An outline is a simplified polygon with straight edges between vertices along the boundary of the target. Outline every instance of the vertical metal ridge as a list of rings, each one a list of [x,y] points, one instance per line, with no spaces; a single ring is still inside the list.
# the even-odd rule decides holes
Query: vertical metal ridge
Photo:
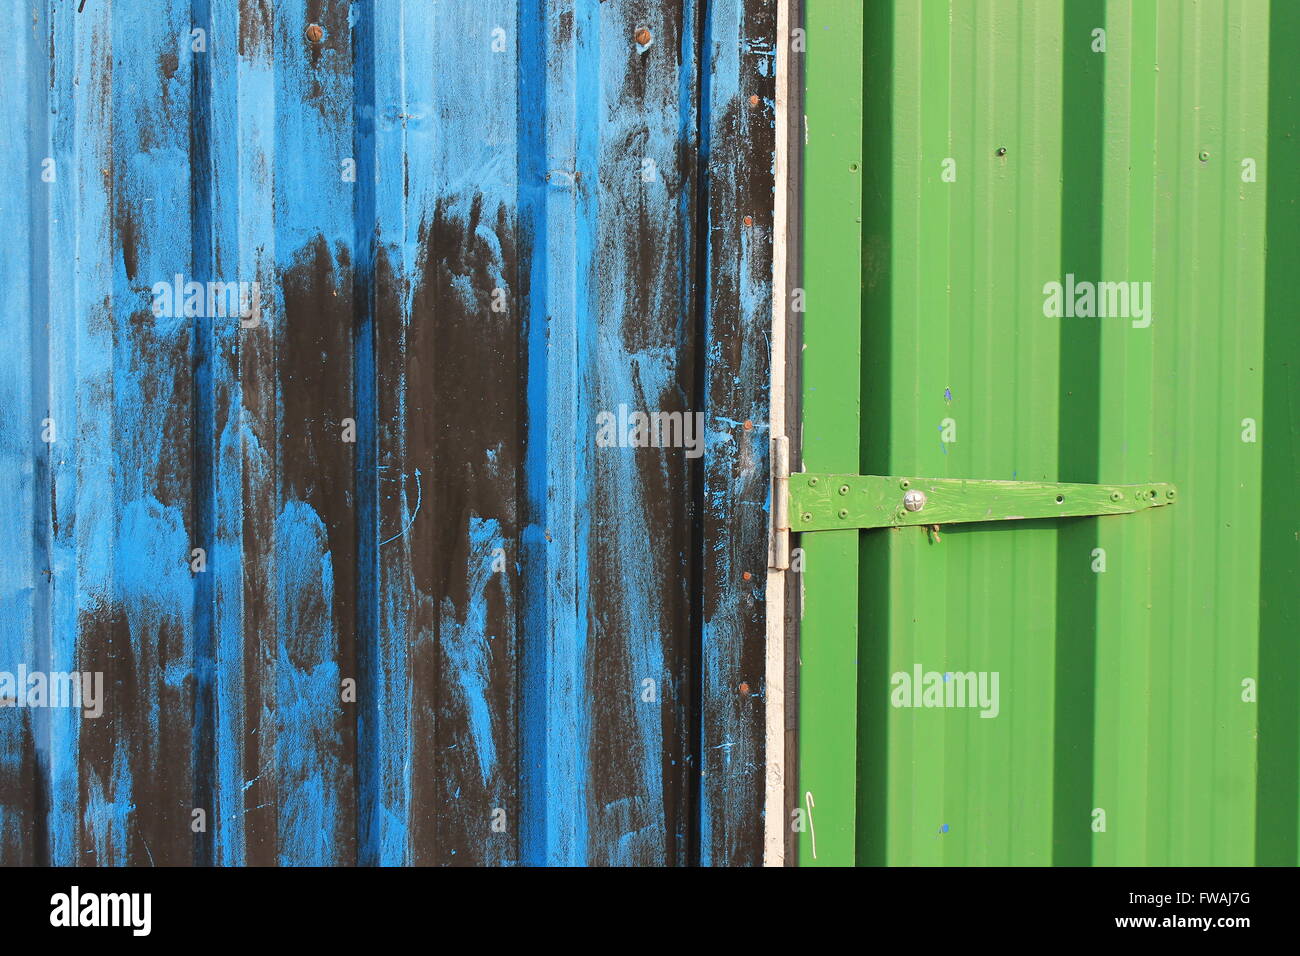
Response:
[[[859,465],[862,387],[862,304],[864,269],[861,223],[863,166],[871,157],[863,153],[864,9],[851,2],[815,3],[806,7],[808,125],[805,158],[804,222],[818,225],[803,232],[804,261],[819,263],[816,273],[807,274],[802,358],[803,462],[807,470],[853,473]],[[857,818],[858,708],[858,532],[831,532],[801,540],[807,574],[807,602],[801,628],[799,789],[800,799],[799,865],[851,865],[855,859],[855,822]]]
[[[1300,861],[1300,657],[1295,653],[1296,634],[1300,634],[1300,553],[1296,536],[1300,528],[1300,498],[1293,493],[1274,494],[1276,488],[1293,488],[1300,466],[1300,330],[1295,320],[1295,280],[1300,271],[1300,178],[1293,174],[1300,168],[1300,56],[1300,6],[1274,1],[1267,12],[1269,47],[1267,86],[1268,143],[1261,176],[1267,185],[1265,305],[1261,482],[1265,491],[1259,515],[1260,532],[1259,763],[1256,791],[1255,863],[1261,866],[1296,866]]]
[[[785,0],[788,11],[785,41],[791,48],[787,57],[787,69],[781,89],[785,97],[786,121],[784,140],[786,171],[785,235],[779,238],[784,242],[786,261],[786,294],[781,301],[785,323],[786,353],[784,357],[785,424],[788,469],[802,468],[801,366],[803,335],[802,314],[804,289],[802,249],[803,155],[805,129],[804,94],[806,43],[805,3],[801,0]],[[803,569],[800,559],[785,576],[783,625],[785,646],[782,742],[783,775],[782,830],[782,865],[796,866],[798,858],[798,834],[793,827],[793,812],[800,802],[798,791],[799,642],[802,605]],[[803,41],[798,56],[791,56],[795,30]]]
[[[553,27],[549,25],[536,43],[521,43],[517,93],[521,105],[530,97],[535,108],[518,110],[518,144],[519,218],[527,252],[519,258],[520,286],[530,291],[524,332],[526,381],[521,404],[526,426],[521,484],[524,511],[519,555],[531,572],[525,576],[519,611],[523,637],[521,671],[523,685],[528,688],[518,712],[520,795],[519,822],[520,862],[535,865],[549,864],[546,756],[548,733],[544,688],[548,687],[547,660],[548,603],[546,593],[552,574],[546,548],[549,416],[546,396],[549,389],[548,306],[547,263],[549,259],[549,230],[545,190],[547,149],[545,120],[549,110],[550,76],[547,67]],[[546,0],[519,0],[514,34],[521,39],[534,24],[545,20]]]
[[[698,0],[691,32],[699,74],[697,94],[692,108],[697,161],[693,213],[695,230],[691,245],[693,272],[692,300],[696,315],[692,376],[695,400],[703,408],[707,400],[708,332],[709,286],[710,192],[711,185],[710,152],[712,144],[712,109],[713,17],[720,0]],[[712,828],[705,806],[704,780],[707,743],[703,711],[707,691],[705,669],[705,526],[707,506],[705,465],[703,457],[692,464],[690,471],[691,498],[696,508],[691,524],[689,659],[694,678],[687,693],[689,744],[686,759],[691,770],[688,787],[693,814],[684,857],[688,866],[703,865]]]
[[[357,589],[354,657],[359,701],[356,708],[357,762],[355,769],[358,865],[375,865],[383,861],[380,751],[383,741],[378,731],[382,710],[391,705],[382,690],[379,632],[379,517],[378,478],[379,454],[378,367],[376,361],[376,275],[378,250],[376,123],[385,106],[377,98],[376,84],[377,60],[381,52],[376,42],[375,18],[379,13],[373,5],[360,10],[352,23],[353,87],[352,95],[353,153],[356,164],[353,205],[354,229],[353,375],[357,432],[352,478],[355,484]],[[399,111],[408,112],[404,98]],[[400,61],[402,50],[393,51]]]
[[[215,562],[216,480],[215,476],[216,434],[214,381],[215,339],[211,318],[199,317],[193,320],[192,358],[193,450],[192,497],[194,547],[202,548]],[[193,806],[215,817],[215,759],[214,628],[215,572],[193,575],[194,650],[193,657],[195,680],[191,753],[193,764]],[[212,79],[207,56],[193,56],[190,95],[190,236],[193,278],[202,284],[217,278],[213,216],[213,136],[211,110]],[[212,825],[192,834],[195,865],[211,866],[215,860],[214,845],[217,823],[214,818]],[[208,31],[212,23],[210,0],[190,0],[191,21]]]
[[[784,866],[787,823],[785,803],[786,645],[786,572],[790,565],[790,541],[788,507],[789,444],[786,415],[787,381],[786,373],[788,289],[788,209],[795,200],[789,190],[789,99],[792,82],[790,67],[791,0],[778,0],[776,21],[774,201],[773,230],[771,367],[769,405],[771,491],[769,501],[770,516],[769,569],[766,574],[765,725],[765,768],[763,814],[764,835],[762,861],[765,866]]]
[[[34,163],[28,180],[30,229],[29,254],[31,301],[29,346],[32,358],[30,422],[24,432],[38,450],[34,457],[32,522],[34,587],[32,622],[32,657],[37,668],[48,670],[52,647],[53,593],[55,568],[53,514],[55,499],[53,445],[35,445],[41,438],[40,422],[53,413],[50,339],[53,323],[49,290],[51,275],[50,192],[39,182]],[[32,813],[32,863],[45,867],[53,863],[53,802],[50,754],[53,741],[47,711],[41,710],[32,717],[31,728],[34,761]],[[31,142],[46,157],[54,158],[50,124],[50,98],[55,63],[51,61],[48,74],[28,63],[28,114]],[[48,3],[39,3],[36,8],[32,33],[23,32],[25,55],[34,59],[39,48],[54,41]]]
[[[1084,559],[1097,544],[1099,521],[1088,519],[1057,529],[1055,597],[1052,864],[1085,866],[1093,856],[1086,822],[1093,808],[1096,684],[1097,577]],[[1089,43],[1093,29],[1108,27],[1104,1],[1067,4],[1062,25],[1062,164],[1059,275],[1051,278],[1061,282],[1070,272],[1081,278],[1101,275],[1105,69],[1108,60],[1098,60]],[[1059,332],[1057,468],[1061,480],[1092,482],[1099,481],[1099,434],[1101,415],[1100,332],[1094,325],[1065,323]]]

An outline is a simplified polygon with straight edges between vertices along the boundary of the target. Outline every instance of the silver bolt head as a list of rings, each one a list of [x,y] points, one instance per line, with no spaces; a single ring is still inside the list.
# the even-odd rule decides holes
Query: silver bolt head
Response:
[[[926,495],[921,491],[913,489],[906,492],[904,496],[903,503],[906,510],[910,512],[918,512],[923,509],[927,501]]]

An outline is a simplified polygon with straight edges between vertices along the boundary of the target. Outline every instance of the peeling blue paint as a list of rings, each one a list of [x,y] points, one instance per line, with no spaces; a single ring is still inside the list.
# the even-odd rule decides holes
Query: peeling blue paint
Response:
[[[758,0],[655,0],[639,11],[596,0],[485,0],[481,3],[165,0],[156,4],[44,4],[0,14],[12,43],[0,52],[0,162],[27,171],[0,198],[0,330],[17,358],[0,368],[0,564],[0,668],[104,669],[110,708],[98,722],[68,712],[0,710],[0,862],[69,864],[651,864],[757,860],[762,732],[745,712],[764,692],[752,666],[762,587],[718,584],[761,569],[747,528],[765,528],[767,415],[763,397],[770,287],[770,148],[742,163],[745,126],[770,137],[773,42]],[[618,406],[706,415],[704,461],[694,465],[681,448],[596,448],[595,414]],[[260,325],[153,310],[154,282],[260,282]],[[732,695],[741,678],[754,687],[737,712]],[[42,420],[53,419],[58,439],[42,441]]]

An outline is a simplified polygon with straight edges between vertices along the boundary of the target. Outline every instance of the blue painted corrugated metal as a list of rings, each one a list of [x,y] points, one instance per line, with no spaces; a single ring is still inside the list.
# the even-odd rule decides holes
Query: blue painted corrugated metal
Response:
[[[0,864],[257,864],[754,863],[761,857],[763,618],[767,476],[766,381],[770,289],[773,13],[763,0],[356,0],[92,0],[80,5],[52,0],[7,8],[0,54],[1,162],[16,173],[1,198],[0,320],[7,356],[0,373],[0,671],[14,675],[12,705],[0,710]],[[701,448],[598,446],[599,413],[702,412]],[[34,705],[20,673],[103,673],[103,714]],[[261,314],[213,318],[214,298],[188,296],[185,282],[258,283]],[[180,282],[183,295],[168,309],[158,285]]]

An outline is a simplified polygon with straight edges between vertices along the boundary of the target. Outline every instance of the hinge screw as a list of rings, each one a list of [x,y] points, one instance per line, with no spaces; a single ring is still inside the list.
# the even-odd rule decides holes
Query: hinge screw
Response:
[[[907,490],[910,486],[910,481],[904,478],[900,482],[900,488]]]
[[[840,509],[838,514],[841,520],[848,518],[849,513],[847,509]]]
[[[910,490],[905,493],[903,504],[906,510],[912,512],[917,512],[923,509],[927,501],[926,495],[922,492],[918,490]]]
[[[813,517],[811,513],[806,512],[801,515],[801,520],[805,522],[811,521]]]
[[[317,24],[311,24],[307,27],[306,34],[310,42],[317,43],[321,41],[323,37],[323,28]]]
[[[847,495],[850,489],[848,485],[844,484],[839,487],[838,492],[841,496]]]

